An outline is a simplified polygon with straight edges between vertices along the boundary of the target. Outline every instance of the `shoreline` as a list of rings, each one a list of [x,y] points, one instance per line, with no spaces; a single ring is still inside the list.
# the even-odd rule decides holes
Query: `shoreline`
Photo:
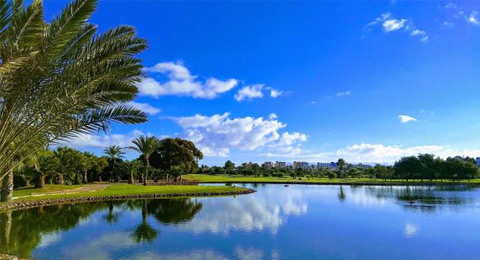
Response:
[[[198,181],[199,184],[255,184],[282,184],[305,185],[350,185],[373,186],[452,186],[463,185],[475,187],[480,187],[480,183],[456,182],[422,182],[418,181],[404,182],[396,182],[392,181],[382,182],[368,182],[356,181],[348,182],[350,181],[342,182],[321,182],[295,181],[291,181],[288,180],[284,181]]]
[[[0,204],[0,212],[8,210],[21,210],[35,207],[68,204],[86,203],[93,202],[110,201],[132,199],[145,199],[164,198],[197,197],[206,197],[227,196],[244,195],[256,192],[256,190],[244,188],[244,190],[223,192],[188,192],[182,193],[140,194],[116,195],[96,196],[74,197],[48,199],[28,200],[22,200],[9,202],[4,204]]]

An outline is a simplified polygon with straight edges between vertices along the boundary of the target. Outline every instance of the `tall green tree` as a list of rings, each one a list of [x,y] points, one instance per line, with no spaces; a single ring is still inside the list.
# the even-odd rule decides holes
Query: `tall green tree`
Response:
[[[338,171],[341,176],[342,174],[343,173],[345,169],[346,163],[344,159],[340,158],[340,160],[339,158],[336,164],[337,164]]]
[[[40,150],[34,157],[33,166],[34,166],[33,170],[37,180],[36,179],[35,187],[40,188],[45,188],[45,178],[54,174],[58,163],[58,158],[54,156],[53,152],[49,150]]]
[[[0,0],[0,180],[32,154],[34,154],[46,144],[61,141],[77,135],[101,130],[105,131],[114,122],[129,124],[145,122],[147,118],[146,113],[124,104],[134,99],[138,90],[136,86],[143,75],[141,61],[134,56],[146,48],[146,41],[135,36],[135,28],[128,26],[120,26],[97,34],[97,26],[88,22],[97,5],[97,0],[73,0],[51,21],[44,20],[43,1],[34,0],[26,7],[22,1]]]
[[[124,168],[128,171],[129,175],[129,179],[128,182],[129,184],[133,184],[134,183],[135,175],[137,175],[138,170],[140,166],[140,162],[137,160],[132,160],[128,161],[125,161],[123,165],[124,165]]]
[[[234,171],[235,167],[235,165],[232,161],[228,160],[227,160],[224,165],[224,169],[226,170],[228,174],[230,174]]]
[[[83,175],[82,182],[86,184],[89,180],[88,175],[88,171],[95,167],[95,155],[89,152],[84,152],[80,154],[80,156],[81,162],[80,160],[81,167],[83,171]]]
[[[395,174],[397,178],[402,178],[407,180],[412,179],[416,179],[422,171],[423,169],[422,165],[420,161],[417,156],[406,156],[408,157],[403,157],[398,161],[394,164]]]
[[[104,154],[105,154],[109,157],[111,166],[110,174],[110,178],[112,178],[117,175],[115,175],[115,170],[116,162],[124,157],[125,152],[123,151],[121,147],[115,145],[107,147],[104,150]]]
[[[54,153],[55,159],[56,183],[61,185],[66,184],[65,178],[67,179],[67,183],[71,184],[75,182],[76,177],[75,175],[81,172],[80,163],[80,157],[78,151],[68,147],[59,147]]]
[[[150,166],[150,157],[156,150],[160,145],[159,141],[156,137],[152,136],[148,136],[142,135],[133,140],[133,146],[131,147],[130,148],[140,153],[144,163],[144,168],[143,183],[145,187],[147,184],[148,171]]]
[[[169,171],[174,169],[177,174],[179,169],[183,169],[183,173],[193,173],[197,171],[198,167],[198,160],[203,159],[203,154],[195,145],[192,141],[186,140],[179,138],[165,138],[160,141],[158,147],[152,155],[151,158],[151,165],[156,168],[167,172],[166,179],[169,182]],[[180,175],[175,178],[181,177],[181,172]]]

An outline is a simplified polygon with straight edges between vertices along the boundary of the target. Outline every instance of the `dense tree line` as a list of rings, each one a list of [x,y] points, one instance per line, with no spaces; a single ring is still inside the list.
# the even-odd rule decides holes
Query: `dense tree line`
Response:
[[[421,154],[417,156],[402,157],[399,161],[395,163],[393,177],[396,178],[409,180],[410,179],[430,180],[437,179],[462,180],[468,180],[480,177],[479,176],[479,169],[476,163],[475,159],[467,157],[450,157],[445,160],[430,154]]]
[[[27,158],[21,167],[14,172],[14,181],[15,187],[32,186],[43,188],[46,184],[64,184],[68,185],[86,183],[94,181],[100,182],[105,181],[115,182],[126,181],[131,184],[136,182],[146,184],[148,179],[170,181],[179,181],[182,174],[191,173],[198,171],[198,160],[203,158],[203,154],[199,151],[191,141],[175,138],[167,138],[160,140],[153,136],[141,136],[134,140],[131,147],[110,146],[103,149],[103,156],[97,156],[89,152],[81,152],[75,149],[67,147],[59,147],[53,150],[42,149],[35,154]],[[136,151],[140,154],[138,158],[126,161],[124,155],[128,149]]]
[[[368,167],[364,166],[360,167],[348,163],[343,159],[337,160],[335,168],[322,168],[310,167],[306,169],[289,166],[283,168],[269,167],[255,163],[244,163],[237,167],[230,160],[226,161],[223,167],[214,166],[210,167],[204,165],[199,169],[199,173],[210,174],[227,174],[231,175],[284,177],[289,176],[294,178],[313,177],[344,178],[376,178],[385,180],[389,179],[416,180],[432,180],[437,179],[460,180],[468,180],[478,178],[480,174],[479,169],[476,163],[475,159],[467,157],[450,157],[445,160],[430,154],[421,154],[417,156],[403,157],[392,166],[382,165],[378,164],[372,167]]]

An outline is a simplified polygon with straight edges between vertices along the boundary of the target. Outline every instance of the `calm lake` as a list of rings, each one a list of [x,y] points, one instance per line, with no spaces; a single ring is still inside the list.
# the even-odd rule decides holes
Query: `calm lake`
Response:
[[[43,207],[0,214],[0,232],[1,252],[19,256],[43,259],[115,259],[210,260],[231,259],[235,260],[320,259],[359,259],[363,260],[382,259],[476,259],[480,259],[480,189],[463,187],[402,187],[356,186],[272,185],[244,185],[258,190],[255,194],[227,197],[158,200],[135,200]]]

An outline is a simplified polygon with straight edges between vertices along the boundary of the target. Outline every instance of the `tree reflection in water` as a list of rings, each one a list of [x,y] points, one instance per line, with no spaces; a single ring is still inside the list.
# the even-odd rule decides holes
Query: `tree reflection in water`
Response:
[[[79,221],[86,218],[93,213],[99,210],[106,209],[107,203],[92,203],[89,204],[61,205],[57,206],[41,207],[23,210],[2,212],[0,215],[0,232],[2,235],[0,238],[0,252],[15,255],[24,258],[30,257],[31,253],[39,244],[43,235],[64,231],[71,229],[78,225]]]
[[[145,199],[141,201],[141,208],[142,220],[141,224],[138,225],[132,233],[131,236],[137,243],[144,242],[150,242],[154,241],[157,237],[158,232],[154,228],[149,225],[147,221],[148,209],[148,204],[146,199]]]
[[[463,192],[472,189],[467,186],[461,185],[455,185],[453,186],[405,186],[401,187],[385,186],[372,186],[366,187],[367,192],[380,199],[393,199],[400,203],[407,209],[416,210],[428,213],[429,212],[435,212],[439,206],[457,206],[473,202],[471,198],[467,198]]]
[[[120,217],[119,213],[115,212],[115,208],[125,209],[135,211],[139,210],[141,213],[141,223],[131,232],[131,238],[138,243],[154,241],[157,237],[159,232],[148,223],[148,216],[150,215],[161,224],[174,224],[185,223],[193,219],[196,214],[202,209],[202,204],[196,200],[184,199],[165,199],[149,200],[146,199],[142,200],[134,200],[107,202],[86,203],[67,205],[62,205],[43,207],[14,211],[0,212],[0,253],[15,255],[22,258],[27,258],[31,257],[33,250],[38,247],[41,242],[43,236],[69,230],[77,226],[81,220],[85,220],[95,212],[107,210],[103,218],[107,223],[112,224],[116,223]]]
[[[345,202],[346,197],[346,193],[344,192],[343,187],[344,186],[340,185],[339,190],[339,192],[337,196],[338,196],[339,201],[343,202],[344,200]]]
[[[113,224],[117,223],[119,218],[120,214],[119,212],[114,212],[114,206],[117,206],[123,204],[123,202],[119,201],[109,201],[108,204],[108,210],[107,214],[104,215],[103,218],[108,224]]]

